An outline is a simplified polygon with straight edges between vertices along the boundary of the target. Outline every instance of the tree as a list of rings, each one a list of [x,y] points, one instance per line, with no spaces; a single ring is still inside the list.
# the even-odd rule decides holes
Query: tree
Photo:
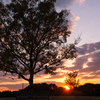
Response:
[[[62,61],[62,59],[75,58],[76,56],[76,50],[75,46],[78,42],[76,40],[74,44],[67,44],[67,37],[71,34],[68,30],[68,21],[67,17],[69,13],[68,12],[67,10],[63,10],[60,12],[56,12],[55,8],[55,4],[56,0],[11,0],[11,3],[6,5],[3,4],[2,0],[0,2],[0,70],[6,73],[11,73],[11,75],[13,75],[17,74],[19,78],[23,78],[25,80],[29,82],[29,86],[33,84],[33,81],[34,75],[42,71],[46,74],[55,74],[55,72],[58,67],[58,65],[60,65]]]
[[[69,72],[67,77],[65,79],[66,86],[67,85],[71,88],[69,89],[73,89],[73,88],[78,86],[79,84],[79,79],[77,79],[78,72],[74,71],[76,72]]]

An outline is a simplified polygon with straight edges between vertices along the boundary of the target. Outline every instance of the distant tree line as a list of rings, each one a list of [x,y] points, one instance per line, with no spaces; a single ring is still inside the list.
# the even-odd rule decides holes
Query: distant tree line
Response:
[[[11,97],[15,97],[16,91],[10,92],[12,91],[2,91],[4,92],[0,92],[0,98],[5,98],[8,97],[6,98]]]
[[[97,84],[87,83],[83,85],[81,85],[78,87],[74,88],[75,91],[82,91],[83,92],[85,96],[100,96],[100,84]]]
[[[41,84],[34,84],[32,89],[34,89],[34,91],[50,91],[50,96],[74,96],[72,95],[77,96],[82,96],[80,95],[85,96],[100,96],[100,84],[95,84],[87,83],[83,85],[81,85],[78,87],[76,87],[72,90],[67,91],[64,87],[59,87],[54,84],[49,84],[43,83]],[[8,91],[2,91],[4,92],[0,92],[0,98],[7,97],[15,97],[16,96],[16,92],[18,91],[13,91],[14,92]],[[25,88],[24,91],[26,91],[30,90],[31,87],[29,86]],[[23,91],[21,90],[20,90],[19,91]]]

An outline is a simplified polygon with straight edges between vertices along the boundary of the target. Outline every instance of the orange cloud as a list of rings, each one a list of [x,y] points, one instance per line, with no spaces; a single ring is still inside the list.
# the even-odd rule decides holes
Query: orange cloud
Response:
[[[5,87],[0,87],[0,92],[6,91],[10,91],[9,88]]]
[[[100,83],[100,42],[97,42],[94,44],[95,43],[85,44],[78,48],[79,47],[77,47],[79,55],[83,55],[78,57],[77,57],[73,63],[72,59],[69,63],[68,60],[64,60],[64,65],[62,66],[65,66],[64,69],[59,68],[57,71],[58,73],[55,75],[46,75],[42,73],[44,72],[36,74],[35,76],[34,83],[43,83],[45,82],[49,84],[49,83],[53,83],[59,86],[62,86],[60,85],[64,84],[64,78],[67,74],[68,71],[76,71],[77,69],[78,73],[78,78],[80,78],[80,84],[83,84],[88,82],[93,83]],[[17,79],[17,78],[16,76],[14,80],[13,80],[8,76],[4,76],[3,78],[2,74],[1,72],[0,77],[0,87],[4,87],[0,89],[2,90],[0,91],[11,89],[9,90],[20,89],[22,88],[22,82],[24,85],[24,87],[28,86],[28,82],[23,80],[24,79]]]
[[[84,0],[76,0],[76,2],[80,2],[78,3],[82,4],[86,1]]]
[[[88,68],[88,66],[85,62],[85,64],[83,64],[83,68]]]
[[[80,17],[78,16],[73,18],[75,19],[73,20],[80,20]]]
[[[72,21],[69,21],[68,24],[68,31],[69,31],[73,32],[73,28],[77,25]]]

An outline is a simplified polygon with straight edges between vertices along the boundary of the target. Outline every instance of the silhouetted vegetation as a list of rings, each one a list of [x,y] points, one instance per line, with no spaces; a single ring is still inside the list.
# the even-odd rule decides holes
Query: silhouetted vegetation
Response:
[[[100,84],[95,84],[87,83],[83,85],[78,86],[80,87],[75,87],[73,90],[69,91],[68,92],[65,88],[61,87],[58,87],[54,84],[49,84],[44,83],[40,84],[35,84],[34,83],[33,88],[31,88],[31,86],[26,87],[24,90],[18,90],[21,91],[27,91],[31,89],[29,88],[33,89],[33,91],[41,91],[39,92],[44,91],[50,91],[50,96],[100,96]],[[9,91],[3,91],[5,92],[0,92],[0,97],[15,97],[16,95],[16,91],[13,92]]]
[[[70,89],[73,89],[74,87],[78,87],[79,83],[79,79],[77,79],[78,72],[74,71],[76,72],[69,72],[65,79],[65,81],[66,85],[70,87]]]
[[[59,12],[57,12],[55,8],[55,4],[56,0],[11,0],[10,4],[5,5],[3,4],[3,0],[0,0],[0,71],[1,71],[5,72],[5,76],[7,73],[11,73],[11,75],[13,75],[17,74],[18,78],[22,78],[30,83],[29,84],[29,85],[33,85],[33,81],[34,75],[42,71],[46,74],[55,74],[55,71],[62,62],[62,59],[71,59],[76,57],[76,50],[77,52],[75,45],[77,44],[77,40],[76,42],[72,44],[68,44],[67,41],[68,36],[72,33],[68,31],[68,16],[69,14],[67,10],[63,10]]]
[[[84,95],[87,96],[100,96],[100,84],[95,84],[87,83],[85,84],[80,86],[76,88],[74,88],[74,90],[81,91],[83,91]]]
[[[84,95],[85,96],[100,96],[100,84],[97,84],[87,83],[83,85],[77,86],[79,87],[74,87],[73,89],[68,91],[69,90],[67,90],[63,87],[59,87],[54,84],[49,84],[43,83],[41,84],[36,84],[32,87],[34,87],[34,90],[45,91],[50,91],[50,95],[53,96],[63,96],[74,95],[79,96],[77,95],[82,96]],[[30,86],[29,86],[24,89],[27,90],[28,90]]]
[[[0,92],[0,98],[4,98],[9,97],[10,98],[11,97],[15,97],[16,95],[16,91],[10,92],[12,91],[2,91],[4,92]]]

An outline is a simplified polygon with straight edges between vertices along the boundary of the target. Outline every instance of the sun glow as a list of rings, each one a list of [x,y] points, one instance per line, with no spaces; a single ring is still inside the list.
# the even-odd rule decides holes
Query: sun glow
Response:
[[[70,90],[71,89],[67,86],[63,86],[66,90]]]

